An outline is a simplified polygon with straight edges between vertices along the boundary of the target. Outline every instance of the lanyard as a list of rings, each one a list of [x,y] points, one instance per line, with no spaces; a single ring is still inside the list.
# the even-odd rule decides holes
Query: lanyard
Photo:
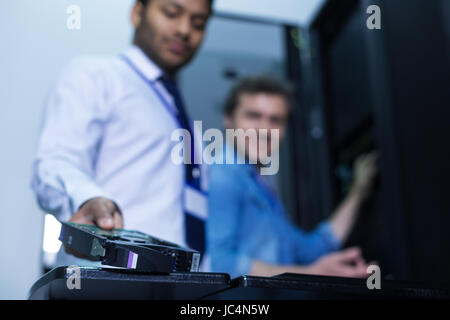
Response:
[[[168,112],[172,115],[178,124],[179,128],[183,128],[188,130],[192,137],[192,130],[190,125],[186,123],[187,129],[183,124],[183,122],[180,116],[179,112],[175,112],[174,109],[176,110],[178,109],[168,102],[163,95],[155,85],[152,81],[148,80],[144,75],[128,57],[124,55],[120,55],[121,59],[125,61],[137,74],[144,82],[146,82],[155,93]]]
[[[185,214],[186,240],[187,244],[192,248],[199,250],[203,256],[205,249],[205,221],[207,214],[207,203],[205,194],[201,189],[200,177],[193,178],[193,168],[197,169],[200,175],[199,165],[189,164],[186,167],[186,182],[185,191],[182,195]],[[175,106],[179,113],[175,113],[173,106],[165,99],[163,95],[152,82],[147,79],[144,75],[133,63],[128,57],[121,55],[121,57],[150,87],[158,97],[166,109],[175,119],[178,123],[179,127],[188,130],[191,135],[191,160],[193,160],[195,151],[194,149],[193,132],[186,114],[180,101],[179,111],[175,102]],[[177,101],[176,94],[172,94]],[[184,120],[182,114],[184,114]],[[188,187],[192,187],[192,190]]]
[[[135,71],[138,76],[145,82],[146,82],[155,93],[167,111],[171,114],[178,124],[179,127],[188,130],[191,136],[191,160],[193,161],[195,157],[194,152],[195,154],[195,141],[193,141],[194,135],[191,126],[187,122],[185,126],[179,111],[177,112],[173,111],[178,109],[168,102],[163,95],[159,90],[154,84],[153,82],[148,80],[145,76],[137,67],[128,57],[124,55],[120,55],[121,59],[128,64],[131,69]],[[187,166],[187,170],[191,170],[195,168],[200,171],[197,165],[193,164]],[[201,191],[199,179],[197,188],[193,184],[192,186],[200,191]],[[188,122],[188,119],[185,120]]]

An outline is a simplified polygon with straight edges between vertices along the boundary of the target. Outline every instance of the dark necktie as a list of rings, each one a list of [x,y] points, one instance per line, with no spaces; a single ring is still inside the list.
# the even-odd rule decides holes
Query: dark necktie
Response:
[[[194,136],[190,120],[186,112],[181,95],[176,84],[172,81],[164,77],[159,79],[166,89],[172,96],[179,115],[177,116],[180,127],[189,131],[191,136],[191,147],[190,154],[191,164],[185,164],[186,168],[186,183],[195,189],[201,191],[200,169],[198,164],[194,164]],[[205,221],[193,215],[192,213],[187,212],[185,208],[185,225],[186,241],[189,247],[198,251],[203,255],[205,248]]]

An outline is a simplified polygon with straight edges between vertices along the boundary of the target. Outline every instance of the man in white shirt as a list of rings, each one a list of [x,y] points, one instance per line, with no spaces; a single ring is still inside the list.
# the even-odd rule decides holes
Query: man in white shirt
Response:
[[[123,228],[137,230],[203,251],[203,222],[206,217],[206,203],[201,195],[206,188],[204,173],[201,167],[177,165],[171,161],[171,151],[178,141],[171,141],[172,132],[179,128],[192,129],[174,82],[177,72],[193,58],[203,40],[206,26],[212,10],[212,0],[138,0],[132,9],[131,20],[135,28],[134,45],[118,57],[83,57],[75,59],[66,67],[47,102],[37,156],[33,168],[32,186],[42,210],[52,213],[60,220],[97,225],[104,229]],[[190,201],[192,208],[186,208],[186,194],[195,196],[196,201]]]

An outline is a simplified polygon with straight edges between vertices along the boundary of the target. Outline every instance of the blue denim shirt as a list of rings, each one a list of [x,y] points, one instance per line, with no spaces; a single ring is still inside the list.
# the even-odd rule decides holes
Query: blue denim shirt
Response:
[[[211,260],[211,268],[213,272],[223,272],[235,277],[248,274],[254,260],[276,265],[311,264],[322,255],[339,249],[341,245],[333,233],[328,222],[321,223],[317,228],[308,233],[295,226],[287,219],[285,210],[277,196],[269,191],[256,175],[260,174],[255,167],[250,165],[225,165],[215,164],[210,167],[209,204],[209,217],[207,225],[207,245]]]

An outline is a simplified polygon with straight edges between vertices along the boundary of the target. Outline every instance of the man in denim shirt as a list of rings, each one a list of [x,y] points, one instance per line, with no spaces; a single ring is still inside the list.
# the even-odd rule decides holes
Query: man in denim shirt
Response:
[[[245,142],[235,147],[234,138],[227,141],[223,155],[224,163],[229,163],[228,159],[233,159],[235,163],[247,162],[247,164],[215,164],[210,167],[209,216],[207,227],[207,243],[211,258],[212,271],[229,273],[233,277],[244,275],[271,276],[288,272],[292,273],[315,274],[349,277],[366,277],[367,265],[362,256],[359,248],[351,248],[344,251],[338,251],[350,232],[357,217],[359,206],[369,193],[376,170],[375,164],[376,154],[367,155],[359,158],[355,166],[355,178],[349,195],[333,214],[329,220],[321,223],[316,229],[307,233],[290,223],[282,204],[273,190],[266,176],[261,175],[262,161],[262,133],[258,130],[257,141],[253,141],[247,136]],[[239,141],[249,129],[268,129],[266,155],[278,151],[273,149],[274,143],[278,147],[278,140],[270,134],[272,129],[278,130],[280,141],[283,137],[290,107],[291,97],[288,89],[274,79],[266,77],[250,77],[241,81],[231,92],[225,107],[225,128],[230,129],[244,129],[236,135]]]

